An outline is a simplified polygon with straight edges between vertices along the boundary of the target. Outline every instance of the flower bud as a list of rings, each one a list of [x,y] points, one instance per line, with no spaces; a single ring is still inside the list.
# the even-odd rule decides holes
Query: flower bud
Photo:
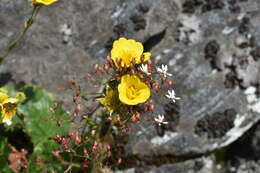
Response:
[[[63,119],[57,119],[56,122],[57,126],[61,126]]]
[[[55,113],[55,111],[53,107],[50,107],[49,109],[51,113]]]
[[[85,149],[84,147],[83,152],[86,157],[88,154],[88,152],[86,148]]]
[[[76,145],[80,143],[81,142],[81,138],[79,132],[76,133],[75,143]]]
[[[92,85],[93,88],[99,88],[99,85],[97,84]]]
[[[100,72],[104,72],[103,68],[99,66],[98,67],[98,71]]]
[[[35,162],[37,166],[41,166],[43,163],[42,159],[40,159],[42,158],[38,156],[35,158]]]
[[[120,157],[117,162],[119,164],[121,164],[122,160]]]
[[[69,79],[68,78],[68,83],[72,85],[76,85],[76,80],[73,78]]]
[[[80,112],[82,108],[82,104],[77,104],[75,111],[75,113],[79,114],[78,113]]]
[[[118,74],[115,75],[115,80],[120,81],[121,79],[120,75]]]
[[[109,64],[104,64],[103,69],[106,73],[108,73],[110,66]]]
[[[95,130],[92,130],[91,133],[92,136],[95,136],[96,133]]]
[[[53,151],[52,154],[58,159],[62,158],[61,157],[60,155],[60,151]]]
[[[154,105],[155,104],[151,103],[149,108],[150,108],[151,111],[154,112]]]
[[[68,132],[67,135],[67,137],[72,138],[74,135],[74,133],[72,132]]]
[[[97,64],[95,64],[94,67],[96,73],[99,72],[99,65]]]
[[[80,94],[81,92],[81,89],[79,87],[76,91],[75,89],[75,94],[77,98]]]
[[[135,122],[140,120],[140,114],[141,113],[137,112],[136,113],[132,115],[131,119],[134,123]]]
[[[112,117],[110,115],[107,119],[107,120],[112,121]]]
[[[168,80],[167,83],[168,83],[168,87],[171,88],[172,86],[172,80]]]
[[[113,61],[112,60],[110,56],[107,56],[106,59],[109,63]]]
[[[54,139],[57,143],[61,143],[62,141],[62,137],[60,135],[56,134],[55,134],[53,138],[54,138]]]
[[[87,73],[83,76],[87,78],[92,78],[92,75],[89,73]]]
[[[141,63],[144,63],[145,58],[143,54],[141,57]]]
[[[109,152],[111,148],[109,144],[106,144],[106,151]]]
[[[134,68],[136,64],[135,57],[131,62],[131,68]]]
[[[147,103],[146,105],[148,111],[149,110],[153,112],[154,112],[154,104],[150,102],[151,103]]]
[[[98,143],[99,142],[95,141],[94,142],[92,149],[95,150],[97,149]]]
[[[116,61],[119,67],[123,66],[122,65],[122,59],[118,58],[117,57]]]
[[[131,73],[134,74],[135,74],[135,69],[133,68],[131,68]]]
[[[65,91],[67,89],[63,88],[57,88],[58,91]]]
[[[73,102],[75,103],[76,102],[78,97],[77,96],[73,96]]]
[[[157,92],[158,92],[160,88],[159,84],[155,83],[154,83],[152,87],[152,89],[153,89]]]

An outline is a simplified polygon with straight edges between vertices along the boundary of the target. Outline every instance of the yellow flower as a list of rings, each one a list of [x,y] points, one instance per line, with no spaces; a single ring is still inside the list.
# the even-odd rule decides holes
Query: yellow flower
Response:
[[[25,100],[26,98],[25,94],[21,92],[17,92],[16,94],[16,98],[13,98],[9,97],[8,92],[6,89],[2,88],[0,88],[0,112],[3,120],[2,121],[2,122],[7,124],[8,126],[9,124],[10,126],[12,117],[16,114],[18,105],[19,104]]]
[[[57,1],[58,0],[33,0],[33,2],[32,0],[33,4],[38,4],[49,5]]]
[[[9,98],[8,94],[4,92],[0,92],[0,105],[2,103]]]
[[[120,101],[128,105],[134,105],[145,102],[150,96],[150,89],[146,84],[141,81],[140,80],[137,76],[133,75],[126,75],[122,76],[121,82],[118,86],[119,96]]]
[[[143,53],[143,45],[139,42],[134,41],[136,40],[128,40],[124,38],[120,38],[119,40],[114,41],[112,50],[111,51],[111,57],[117,67],[120,66],[124,66],[128,67],[130,66],[132,61],[133,61],[137,64],[140,64],[142,56],[144,56],[144,61],[146,61],[150,59],[151,54],[152,53],[148,52]],[[118,64],[118,60],[121,59],[121,64]]]
[[[119,106],[120,102],[118,98],[118,91],[116,90],[114,90],[110,88],[109,89],[108,88],[104,97],[100,99],[100,102],[110,111],[115,111]]]
[[[15,98],[9,98],[5,100],[0,104],[0,108],[3,120],[3,123],[7,123],[5,124],[9,125],[11,124],[11,120],[14,115],[15,115],[17,111],[17,107],[19,102],[19,100]]]

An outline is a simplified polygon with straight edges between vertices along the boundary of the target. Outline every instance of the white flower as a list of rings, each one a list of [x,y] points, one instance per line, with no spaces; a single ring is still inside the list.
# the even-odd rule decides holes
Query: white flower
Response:
[[[164,115],[158,115],[156,119],[155,117],[154,119],[158,124],[160,126],[163,124],[168,124],[168,122],[164,121]]]
[[[166,97],[170,99],[174,102],[177,100],[178,100],[182,99],[180,97],[176,97],[175,92],[173,89],[172,90],[168,90],[168,94],[165,95]]]
[[[168,70],[168,66],[167,65],[163,65],[162,63],[161,68],[160,67],[156,67],[157,71],[162,74],[163,74],[163,75],[166,79],[167,76],[171,76],[173,75],[167,72]]]
[[[143,72],[148,75],[151,75],[151,73],[149,73],[148,69],[148,65],[146,64],[142,64],[141,67],[138,68]]]

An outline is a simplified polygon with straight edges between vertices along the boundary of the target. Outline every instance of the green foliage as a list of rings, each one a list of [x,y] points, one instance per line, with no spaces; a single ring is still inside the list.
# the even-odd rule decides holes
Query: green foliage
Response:
[[[8,159],[8,154],[10,151],[10,150],[7,144],[7,139],[1,136],[0,137],[0,171],[6,173],[10,173],[14,172],[8,167],[7,157]]]
[[[9,86],[5,87],[11,97],[15,97],[17,92],[22,92],[26,94],[26,99],[23,103],[19,105],[17,115],[15,115],[12,121],[14,123],[9,127],[5,126],[4,128],[5,134],[0,133],[0,138],[4,138],[0,142],[0,153],[2,154],[0,158],[5,160],[5,162],[1,160],[0,167],[1,172],[5,169],[7,169],[7,165],[6,160],[8,152],[7,142],[6,138],[11,139],[18,127],[21,129],[22,133],[29,137],[29,142],[33,148],[29,149],[29,150],[33,151],[30,156],[30,161],[29,172],[40,172],[43,170],[61,170],[62,168],[57,160],[52,156],[52,151],[59,149],[57,144],[52,140],[53,134],[65,135],[69,127],[69,117],[67,113],[62,109],[60,104],[56,104],[54,111],[50,111],[50,108],[54,106],[54,99],[52,95],[46,91],[42,89],[35,86],[23,87],[24,88],[19,87]],[[36,157],[40,157],[44,163],[41,166],[35,165],[35,161]],[[24,142],[24,148],[28,149],[28,142]],[[16,140],[24,141],[22,136],[19,140],[19,135]],[[61,125],[56,124],[58,120],[62,121]]]
[[[61,119],[68,120],[68,115],[62,110],[60,105],[56,108],[54,113],[50,113],[50,109],[53,105],[53,96],[49,93],[40,88],[32,87],[27,87],[24,91],[28,99],[20,106],[19,113],[22,113],[24,116],[24,120],[26,127],[26,132],[30,135],[35,146],[35,151],[42,151],[41,145],[50,139],[55,134],[65,135],[69,124],[65,122],[59,127],[57,126],[56,119]],[[43,119],[47,117],[51,119],[45,120]]]

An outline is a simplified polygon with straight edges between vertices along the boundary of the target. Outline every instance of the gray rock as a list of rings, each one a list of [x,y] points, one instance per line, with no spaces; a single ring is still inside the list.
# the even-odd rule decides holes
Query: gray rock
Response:
[[[67,87],[67,79],[75,77],[81,86],[86,89],[95,84],[84,78],[84,74],[93,70],[93,64],[102,62],[109,53],[113,40],[122,36],[135,39],[143,42],[145,50],[152,52],[154,58],[165,64],[168,64],[173,75],[173,82],[176,93],[182,99],[175,104],[170,103],[164,95],[168,91],[161,91],[162,95],[155,98],[157,113],[164,114],[169,124],[161,128],[150,122],[142,122],[135,125],[129,135],[128,143],[125,149],[125,156],[137,156],[145,159],[144,163],[154,159],[166,156],[172,158],[190,158],[199,157],[229,145],[240,137],[260,120],[260,100],[255,87],[260,84],[260,47],[260,15],[259,10],[260,4],[258,0],[245,1],[236,1],[232,3],[228,1],[202,0],[195,2],[195,0],[140,0],[109,0],[87,0],[76,0],[72,1],[61,1],[48,7],[43,7],[35,23],[21,43],[0,66],[0,84],[24,82],[28,84],[35,83],[52,92],[69,106],[71,91],[59,92],[57,88]],[[0,0],[0,22],[1,26],[0,35],[0,47],[2,51],[6,45],[22,28],[25,20],[24,9],[31,9],[23,0],[19,2]],[[192,169],[193,161],[187,162],[175,165],[165,164],[159,167],[151,165],[145,170],[157,172],[176,170],[187,172]]]
[[[139,155],[150,158],[166,155],[170,155],[174,157],[189,157],[211,152],[228,145],[236,140],[258,121],[260,112],[258,106],[260,101],[257,97],[253,102],[249,102],[253,96],[247,95],[238,86],[248,87],[248,86],[259,83],[259,62],[254,60],[251,56],[249,49],[258,45],[249,45],[248,49],[237,45],[235,41],[236,36],[252,34],[249,30],[244,29],[242,35],[238,30],[232,33],[228,36],[222,33],[223,27],[227,25],[232,20],[238,20],[226,8],[221,11],[212,11],[197,15],[189,15],[190,18],[180,17],[182,25],[178,26],[171,24],[167,27],[167,32],[161,43],[155,46],[154,49],[162,52],[159,56],[163,63],[172,62],[171,71],[174,75],[174,87],[177,93],[182,99],[178,104],[179,109],[177,113],[173,111],[167,111],[167,105],[169,105],[163,96],[157,100],[160,105],[157,105],[158,114],[164,114],[169,123],[165,128],[164,136],[158,132],[154,126],[148,123],[144,123],[139,125],[131,132],[128,146],[126,150],[127,154],[132,155]],[[226,85],[226,73],[235,69],[235,77],[238,82],[233,89],[229,89]],[[178,38],[172,39],[172,33],[179,32],[184,32],[188,29],[181,29],[186,27],[190,28],[197,34],[195,42],[190,39],[191,35],[187,32],[187,36],[183,37],[181,33]],[[237,62],[237,57],[234,55],[244,55],[249,63],[245,68],[241,62]],[[167,56],[161,49],[172,50],[171,56]],[[214,45],[207,47],[210,40],[216,40]],[[237,23],[236,27],[242,29],[241,24]],[[171,120],[176,120],[175,116],[179,116],[178,122]],[[181,58],[176,59],[178,54],[182,54]],[[179,16],[184,16],[179,12]],[[175,29],[177,27],[180,31]]]
[[[174,172],[183,173],[204,173],[215,172],[217,173],[217,169],[215,166],[215,161],[214,156],[210,156],[208,157],[204,157],[196,159],[184,161],[179,163],[174,163],[164,164],[156,166],[140,166],[135,168],[127,169],[128,170],[115,171],[115,173],[133,173],[131,172],[140,173],[170,173]]]

